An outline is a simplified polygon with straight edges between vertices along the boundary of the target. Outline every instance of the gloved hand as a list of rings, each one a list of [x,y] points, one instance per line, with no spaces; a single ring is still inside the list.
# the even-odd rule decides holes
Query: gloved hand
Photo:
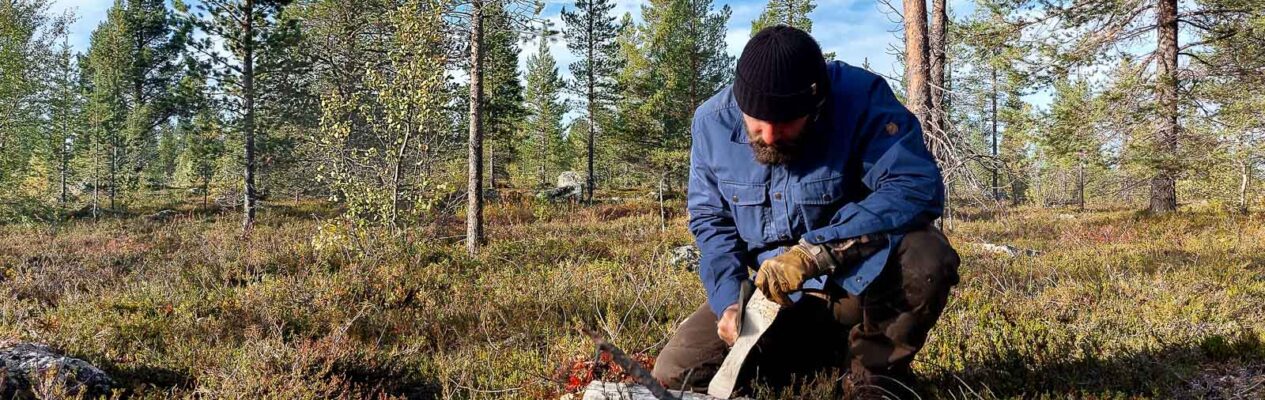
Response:
[[[785,307],[792,304],[789,294],[801,289],[804,281],[822,275],[832,274],[841,265],[851,265],[867,258],[887,245],[887,235],[867,235],[820,245],[815,245],[802,240],[783,253],[762,263],[756,277],[756,286],[770,299]]]
[[[793,302],[788,295],[801,289],[805,280],[821,275],[826,272],[821,269],[806,245],[801,243],[793,246],[781,254],[763,262],[757,273],[755,284],[767,298],[783,306],[790,306]]]

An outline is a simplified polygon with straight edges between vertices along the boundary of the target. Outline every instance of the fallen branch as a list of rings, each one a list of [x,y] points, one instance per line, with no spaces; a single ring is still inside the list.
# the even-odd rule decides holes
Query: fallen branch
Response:
[[[679,398],[671,393],[658,382],[651,374],[636,361],[632,359],[620,349],[607,341],[598,333],[592,329],[583,328],[584,333],[588,335],[594,342],[600,350],[611,354],[613,360],[619,365],[639,384],[645,387],[656,398],[662,400],[678,400]]]

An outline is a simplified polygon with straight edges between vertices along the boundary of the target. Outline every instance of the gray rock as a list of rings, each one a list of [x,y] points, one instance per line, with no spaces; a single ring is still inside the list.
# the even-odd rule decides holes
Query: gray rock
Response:
[[[145,217],[146,220],[156,222],[164,222],[180,214],[177,211],[169,209],[165,209],[152,214]]]
[[[51,377],[55,393],[92,398],[108,395],[115,383],[105,372],[83,360],[62,355],[47,346],[38,344],[0,341],[0,398],[5,399],[15,398],[20,399],[35,398],[34,391],[36,387],[47,387],[47,379]]]
[[[697,248],[693,245],[686,245],[672,249],[669,258],[669,263],[674,266],[683,268],[690,271],[695,271],[701,258],[701,254]]]
[[[576,187],[583,188],[585,181],[583,177],[579,172],[573,171],[565,171],[560,174],[557,179],[556,187],[560,188],[567,187]]]
[[[1023,249],[1008,245],[1000,244],[995,244],[984,242],[976,243],[981,249],[992,253],[1004,255],[1010,257],[1014,257],[1022,255],[1032,257],[1040,255],[1040,252],[1030,249]]]
[[[557,179],[557,184],[555,188],[541,191],[537,193],[536,198],[543,200],[555,201],[564,200],[579,200],[583,195],[585,183],[582,175],[574,171],[567,171],[560,174]]]

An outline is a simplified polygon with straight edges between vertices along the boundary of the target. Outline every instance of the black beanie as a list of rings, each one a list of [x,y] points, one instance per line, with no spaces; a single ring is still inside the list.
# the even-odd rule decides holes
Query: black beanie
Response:
[[[818,44],[808,33],[790,26],[778,25],[762,29],[749,40],[737,62],[736,75],[733,92],[740,110],[751,117],[770,122],[783,122],[809,115],[829,91],[829,85],[824,57]]]

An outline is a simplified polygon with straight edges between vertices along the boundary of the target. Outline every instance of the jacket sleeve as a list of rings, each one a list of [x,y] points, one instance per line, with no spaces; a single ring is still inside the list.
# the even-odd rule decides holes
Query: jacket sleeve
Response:
[[[863,135],[860,139],[863,182],[872,192],[862,200],[844,205],[831,220],[830,224],[807,233],[804,238],[811,243],[817,244],[845,239],[873,233],[886,232],[900,233],[912,227],[929,222],[942,215],[944,188],[940,171],[934,159],[925,146],[920,125],[916,117],[898,101],[883,78],[876,78],[869,91],[870,104],[861,116],[857,132]]]
[[[695,139],[691,147],[687,202],[689,217],[689,228],[694,237],[701,256],[698,272],[708,298],[708,305],[717,316],[721,315],[724,309],[738,301],[741,281],[748,278],[745,261],[748,257],[744,242],[740,238],[732,215],[728,207],[723,201],[718,186],[716,176],[712,173],[705,156],[705,141],[698,139],[704,133],[699,130],[704,128],[696,115],[692,128]]]

